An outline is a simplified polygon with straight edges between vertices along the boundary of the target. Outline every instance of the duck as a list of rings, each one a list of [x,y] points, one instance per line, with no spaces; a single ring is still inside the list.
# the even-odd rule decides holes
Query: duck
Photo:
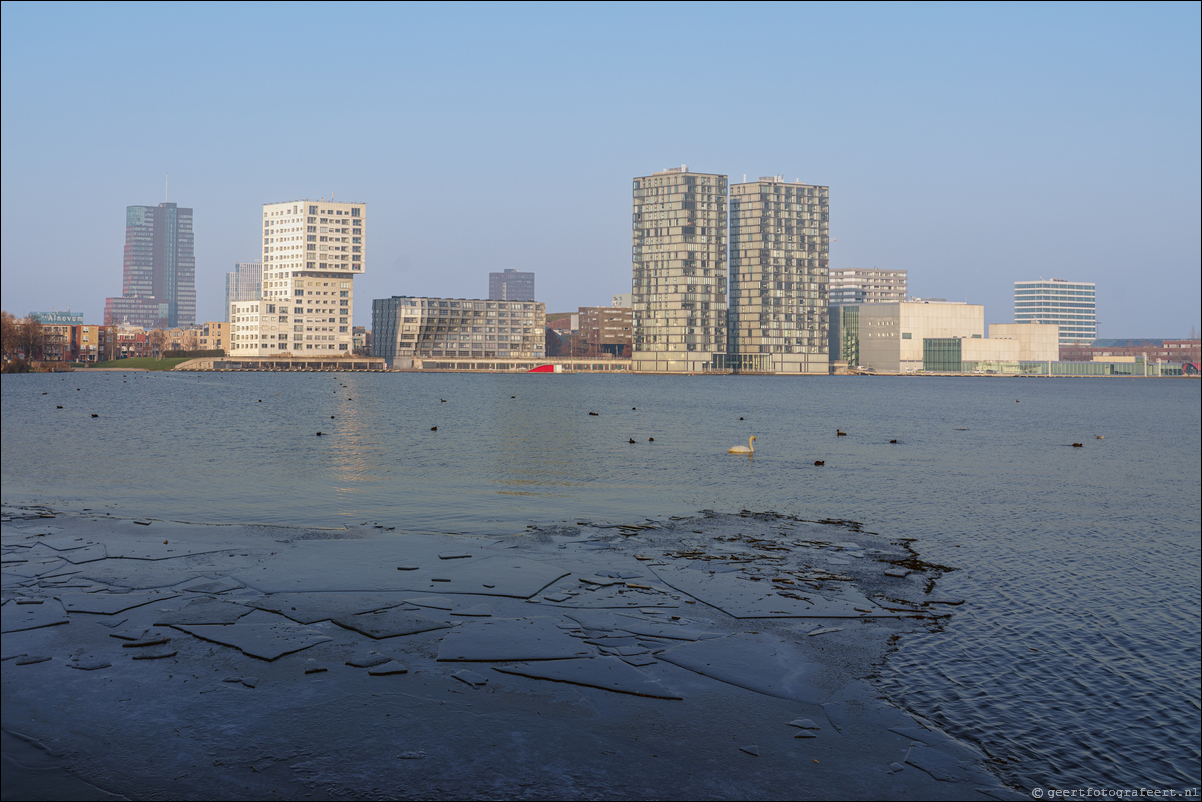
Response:
[[[847,436],[847,433],[843,431],[837,429],[837,436]]]
[[[823,466],[825,465],[825,461],[823,460],[816,460],[814,463],[815,466]]]
[[[747,447],[741,446],[735,446],[728,449],[728,453],[754,455],[754,443],[756,439],[754,435],[749,438],[749,443]]]
[[[633,444],[637,442],[633,439],[633,438],[629,438],[628,441],[628,443]]]

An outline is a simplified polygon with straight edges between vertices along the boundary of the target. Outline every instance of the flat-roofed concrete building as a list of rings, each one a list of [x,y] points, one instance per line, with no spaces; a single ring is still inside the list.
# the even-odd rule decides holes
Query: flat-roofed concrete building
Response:
[[[234,271],[226,273],[226,284],[225,321],[229,323],[230,309],[230,304],[235,301],[244,301],[257,300],[261,298],[263,275],[262,262],[241,262],[235,264]]]
[[[987,338],[929,337],[923,340],[924,370],[939,372],[1008,373],[1054,373],[1050,365],[1057,364],[1059,349],[1058,325],[1054,324],[990,324]]]
[[[730,186],[730,303],[727,364],[734,371],[828,374],[829,187],[786,182],[779,175]]]
[[[1055,325],[1023,324],[990,324],[987,338],[983,305],[954,302],[904,302],[849,305],[833,308],[832,320],[836,320],[838,359],[879,372],[902,373],[924,370],[959,370],[963,361],[1005,363],[1058,360],[1058,331]]]
[[[533,301],[535,297],[535,274],[531,272],[522,272],[515,269],[506,269],[501,272],[489,272],[489,299],[496,300],[519,301]]]
[[[1016,323],[1031,323],[1058,324],[1060,344],[1091,343],[1097,338],[1096,313],[1096,285],[1092,282],[1075,282],[1062,279],[1039,280],[1035,281],[1014,281],[1014,314]]]
[[[956,338],[960,339],[985,338],[984,306],[957,302],[945,303],[903,303],[865,304],[839,307],[844,324],[841,339],[842,343],[854,342],[858,360],[847,359],[848,363],[883,372],[911,372],[923,369],[923,340],[929,338]],[[853,334],[848,323],[850,310],[855,310],[856,328]]]
[[[629,357],[631,353],[633,317],[631,307],[580,307],[578,312],[579,326],[578,330],[588,356],[599,356],[607,354],[617,357]]]
[[[701,372],[724,368],[727,339],[727,176],[694,172],[683,166],[633,179],[632,250],[633,370],[661,372]]]
[[[545,357],[545,304],[540,302],[511,302],[490,300],[395,296],[373,300],[372,315],[373,356],[384,358],[391,369],[413,367],[414,359],[437,357],[538,359]]]
[[[886,270],[872,268],[870,269],[832,269],[829,274],[829,302],[831,306],[839,305],[869,303],[888,303],[903,302],[907,300],[907,270]]]
[[[263,273],[261,298],[230,303],[230,343],[226,351],[229,356],[267,356],[290,354],[301,356],[350,356],[352,345],[354,278],[365,270],[365,203],[301,200],[263,205]]]

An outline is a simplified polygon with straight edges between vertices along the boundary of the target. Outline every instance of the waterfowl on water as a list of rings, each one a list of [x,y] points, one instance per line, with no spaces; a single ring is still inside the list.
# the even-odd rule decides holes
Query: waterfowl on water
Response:
[[[749,443],[747,447],[741,446],[735,446],[728,449],[728,453],[737,454],[743,454],[752,455],[754,452],[754,443],[756,439],[754,435],[749,438]]]
[[[847,436],[847,433],[843,431],[837,429],[837,436]]]
[[[825,462],[822,460],[818,460],[814,462],[815,467],[816,466],[824,466]]]

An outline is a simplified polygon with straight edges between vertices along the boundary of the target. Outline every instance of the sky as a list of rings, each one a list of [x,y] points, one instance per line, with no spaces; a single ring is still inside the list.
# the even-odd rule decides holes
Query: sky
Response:
[[[773,174],[830,187],[831,268],[908,269],[910,294],[985,304],[986,323],[1013,321],[1013,281],[1044,277],[1097,282],[1099,337],[1181,337],[1200,324],[1200,91],[1202,8],[1198,3],[951,4],[697,3],[644,4],[2,3],[0,34],[0,286],[3,308],[15,314],[70,307],[101,323],[105,296],[121,294],[125,206],[158,204],[170,172],[170,200],[194,209],[198,320],[224,320],[224,276],[237,262],[259,259],[262,203],[322,197],[367,203],[366,269],[356,283],[355,324],[370,326],[370,299],[398,295],[486,297],[488,272],[510,268],[535,271],[537,294],[551,312],[604,304],[631,287],[631,179],[673,166],[749,179]]]

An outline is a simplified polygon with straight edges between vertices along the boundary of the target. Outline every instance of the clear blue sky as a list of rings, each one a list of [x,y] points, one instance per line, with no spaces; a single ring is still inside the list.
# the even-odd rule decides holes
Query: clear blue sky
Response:
[[[222,319],[225,273],[238,261],[259,258],[261,203],[319,196],[368,202],[368,269],[357,285],[356,324],[370,325],[370,298],[401,294],[482,297],[490,269],[535,270],[539,296],[553,311],[603,303],[630,288],[630,178],[679,164],[740,178],[775,174],[831,187],[832,266],[909,269],[911,293],[986,304],[986,322],[1012,321],[1012,281],[1043,276],[1098,282],[1100,337],[1181,336],[1200,323],[1200,4],[535,4],[69,4],[5,2],[2,7],[2,303],[11,312],[71,307],[99,323],[105,295],[120,295],[125,206],[161,202],[164,173],[171,173],[171,200],[195,209],[198,318]]]

